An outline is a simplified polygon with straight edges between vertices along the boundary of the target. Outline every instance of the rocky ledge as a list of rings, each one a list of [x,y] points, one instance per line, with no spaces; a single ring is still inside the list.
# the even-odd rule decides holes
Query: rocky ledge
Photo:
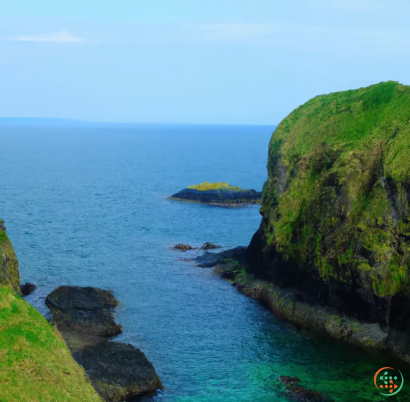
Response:
[[[173,200],[190,202],[218,206],[227,206],[229,207],[242,206],[250,204],[259,204],[261,199],[262,193],[252,189],[248,190],[240,190],[236,191],[219,189],[205,191],[187,188],[167,198]]]
[[[310,331],[314,333],[325,333],[336,339],[369,348],[387,351],[400,357],[406,361],[410,361],[410,356],[398,349],[394,342],[389,342],[387,336],[376,323],[371,323],[352,317],[347,316],[336,309],[318,304],[307,295],[293,287],[282,288],[269,281],[258,279],[255,275],[248,273],[247,247],[239,247],[219,253],[204,252],[201,256],[189,260],[194,261],[202,268],[212,268],[223,278],[230,281],[239,291],[252,298],[259,300],[271,311],[281,318],[290,322],[296,326]]]
[[[54,323],[60,331],[74,358],[84,369],[90,378],[95,388],[106,401],[113,402],[120,402],[145,392],[152,391],[163,387],[157,375],[153,366],[140,350],[129,344],[108,341],[111,337],[122,332],[122,327],[115,322],[113,315],[115,307],[119,305],[118,301],[110,291],[89,287],[61,286],[47,296],[46,303],[52,314]]]

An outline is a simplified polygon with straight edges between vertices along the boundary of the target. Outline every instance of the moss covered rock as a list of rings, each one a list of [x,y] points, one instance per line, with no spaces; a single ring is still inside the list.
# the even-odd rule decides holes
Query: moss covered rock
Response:
[[[402,356],[410,350],[410,306],[409,268],[410,256],[410,87],[394,82],[385,82],[365,88],[315,97],[295,110],[281,122],[273,134],[269,145],[268,180],[264,186],[261,213],[263,217],[261,227],[252,240],[248,252],[252,272],[283,287],[293,286],[304,292],[306,300],[337,308],[340,312],[377,324],[389,335],[388,341],[396,346]]]
[[[13,290],[20,295],[20,276],[18,266],[18,261],[12,245],[6,233],[3,223],[0,228],[0,286],[2,286]]]

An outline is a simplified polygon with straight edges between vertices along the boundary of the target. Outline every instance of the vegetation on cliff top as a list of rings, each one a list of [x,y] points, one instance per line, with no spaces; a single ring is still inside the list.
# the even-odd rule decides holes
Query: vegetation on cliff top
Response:
[[[206,182],[198,184],[199,185],[193,185],[186,187],[189,189],[194,189],[200,191],[216,190],[233,191],[247,191],[237,186],[233,186],[228,183],[223,182],[211,183],[210,183],[206,181]]]
[[[0,286],[0,402],[29,401],[102,401],[81,369],[74,360],[64,342],[58,333],[44,318],[40,313],[9,289]]]
[[[410,192],[410,87],[394,82],[385,82],[365,88],[315,97],[295,110],[281,122],[273,134],[270,142],[268,168],[269,178],[264,187],[262,212],[265,218],[265,236],[267,248],[274,247],[288,259],[292,259],[302,269],[319,273],[323,280],[333,277],[348,283],[357,280],[371,284],[374,293],[380,296],[393,295],[400,291],[408,291],[408,271],[410,252],[409,196]],[[359,278],[353,279],[352,272],[358,272]]]

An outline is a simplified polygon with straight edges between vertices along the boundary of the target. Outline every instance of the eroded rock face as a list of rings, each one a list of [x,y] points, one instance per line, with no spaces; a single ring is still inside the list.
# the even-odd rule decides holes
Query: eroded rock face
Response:
[[[120,304],[110,291],[89,287],[63,286],[58,288],[47,296],[46,303],[50,309],[54,322],[62,334],[76,361],[81,365],[89,376],[96,389],[105,400],[111,402],[120,402],[126,399],[144,392],[153,391],[162,386],[153,366],[140,350],[129,344],[108,341],[109,338],[122,332],[122,327],[113,321],[114,308]]]

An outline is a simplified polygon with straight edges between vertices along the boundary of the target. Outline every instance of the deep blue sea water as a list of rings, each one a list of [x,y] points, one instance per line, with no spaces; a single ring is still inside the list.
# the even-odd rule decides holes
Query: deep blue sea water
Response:
[[[191,254],[169,250],[177,242],[199,246],[207,240],[229,248],[248,244],[261,221],[257,206],[231,209],[168,201],[165,197],[193,184],[205,181],[223,181],[246,188],[261,189],[266,177],[267,149],[273,126],[141,126],[76,127],[60,128],[0,127],[1,160],[0,189],[0,212],[19,259],[22,281],[33,281],[39,289],[27,299],[45,315],[44,297],[53,289],[63,284],[101,287],[112,290],[121,303],[116,319],[126,330],[117,340],[131,343],[140,348],[153,363],[165,387],[159,394],[143,397],[144,401],[196,402],[249,401],[258,402],[286,400],[276,379],[280,375],[299,376],[306,385],[322,392],[338,401],[382,401],[372,382],[374,373],[383,366],[398,367],[399,363],[388,357],[308,335],[283,322],[267,311],[259,303],[244,296],[208,269],[202,269],[181,260]],[[396,400],[410,400],[405,389]]]

